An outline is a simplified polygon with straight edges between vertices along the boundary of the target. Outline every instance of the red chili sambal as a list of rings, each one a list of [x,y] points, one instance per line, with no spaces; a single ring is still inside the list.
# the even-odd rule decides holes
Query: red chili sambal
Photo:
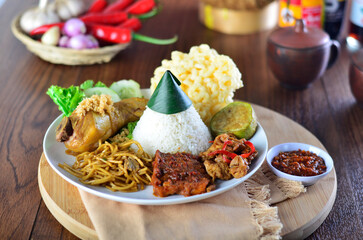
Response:
[[[283,172],[289,174],[297,176],[312,176],[319,175],[326,172],[326,166],[324,160],[320,157],[313,153],[309,151],[301,150],[300,149],[297,151],[281,152],[276,156],[274,158],[271,163],[274,167]]]

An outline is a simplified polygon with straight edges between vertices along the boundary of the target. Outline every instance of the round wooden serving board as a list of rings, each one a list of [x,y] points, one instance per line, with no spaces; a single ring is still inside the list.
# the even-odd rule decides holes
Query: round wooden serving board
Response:
[[[335,169],[324,178],[308,188],[306,193],[302,194],[296,198],[287,200],[277,204],[279,216],[283,225],[282,233],[283,239],[302,239],[307,237],[318,228],[328,215],[334,203],[337,189],[337,185]],[[54,172],[48,163],[43,153],[40,159],[38,177],[40,191],[43,199],[49,210],[62,225],[77,236],[83,239],[97,239],[97,234],[94,228],[81,199],[77,188],[67,182]],[[301,142],[310,144],[324,149],[324,147],[314,135],[297,123],[273,111],[257,105],[253,105],[259,122],[263,127],[266,133],[270,147],[286,142]]]

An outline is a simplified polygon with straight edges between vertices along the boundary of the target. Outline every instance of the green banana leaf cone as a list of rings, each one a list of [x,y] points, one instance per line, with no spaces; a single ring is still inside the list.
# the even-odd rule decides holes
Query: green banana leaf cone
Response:
[[[186,94],[182,90],[180,87],[181,83],[168,69],[164,74],[151,97],[148,102],[147,106],[154,111],[165,114],[173,114],[185,111],[192,105],[192,102]]]

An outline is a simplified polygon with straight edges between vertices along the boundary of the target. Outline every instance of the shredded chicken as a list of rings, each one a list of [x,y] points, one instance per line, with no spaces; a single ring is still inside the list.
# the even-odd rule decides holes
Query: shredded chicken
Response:
[[[230,166],[229,172],[233,175],[234,178],[240,178],[246,175],[249,168],[248,164],[246,160],[247,159],[242,158],[242,157],[238,155],[231,161]]]
[[[212,177],[213,181],[215,181],[215,179],[229,180],[230,179],[233,177],[231,173],[229,171],[229,167],[227,163],[223,162],[218,162],[211,160],[206,160],[205,162],[204,160],[204,165],[208,174],[208,175]]]
[[[111,142],[111,143],[114,142],[122,143],[127,141],[131,139],[127,138],[128,134],[129,134],[129,130],[127,128],[123,128],[119,134],[117,134],[107,140]]]
[[[204,152],[200,153],[200,155],[204,160],[207,159],[213,159],[217,157],[209,155],[210,153],[215,151],[218,150],[222,149],[224,142],[228,141],[229,139],[233,137],[234,138],[234,135],[230,134],[222,134],[218,136],[217,136],[213,142],[212,146]],[[238,141],[238,139],[234,139],[236,140]],[[218,159],[218,154],[217,156]]]
[[[204,165],[206,169],[208,174],[213,178],[213,180],[217,179],[228,180],[232,178],[240,178],[246,175],[248,171],[250,162],[258,155],[257,151],[252,152],[248,157],[245,158],[241,155],[247,153],[251,150],[246,144],[246,139],[238,139],[232,134],[221,134],[215,138],[211,147],[207,151],[200,153],[200,155],[204,161]],[[220,150],[224,150],[232,154],[235,154],[235,157],[229,157],[226,155],[220,153],[214,154],[213,153]]]
[[[92,97],[84,99],[80,104],[79,102],[79,104],[74,112],[76,115],[80,117],[85,116],[87,112],[92,111],[98,113],[102,116],[103,116],[110,113],[114,111],[113,101],[109,95],[93,95]]]

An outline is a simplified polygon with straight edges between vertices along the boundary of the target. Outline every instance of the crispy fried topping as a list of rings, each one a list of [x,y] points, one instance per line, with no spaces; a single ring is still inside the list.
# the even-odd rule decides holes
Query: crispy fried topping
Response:
[[[84,116],[87,112],[92,111],[101,114],[102,116],[113,111],[114,111],[113,101],[109,95],[93,95],[92,97],[84,99],[77,107],[74,113],[79,116]]]

